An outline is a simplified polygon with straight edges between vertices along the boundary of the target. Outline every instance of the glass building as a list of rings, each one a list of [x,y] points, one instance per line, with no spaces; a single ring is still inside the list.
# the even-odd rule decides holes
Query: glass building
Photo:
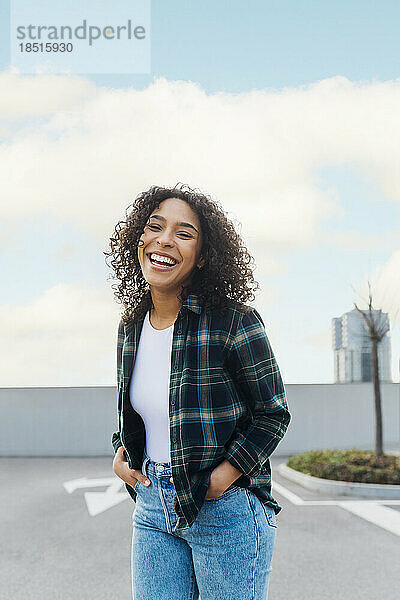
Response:
[[[372,381],[371,360],[371,344],[364,320],[361,314],[355,308],[339,317],[332,319],[332,335],[334,355],[334,383],[367,382]],[[392,382],[391,371],[391,344],[388,332],[378,344],[378,358],[380,381]],[[375,309],[371,312],[376,323],[379,319],[381,325],[389,323],[387,314]],[[363,314],[368,314],[369,310],[363,310]]]

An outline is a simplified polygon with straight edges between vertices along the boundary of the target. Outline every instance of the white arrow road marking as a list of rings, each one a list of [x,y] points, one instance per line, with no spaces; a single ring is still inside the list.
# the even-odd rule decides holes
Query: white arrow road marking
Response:
[[[280,484],[272,481],[272,491],[276,491],[289,500],[292,504],[304,506],[321,505],[336,505],[382,528],[396,535],[400,536],[400,512],[382,505],[386,504],[395,505],[400,505],[400,500],[377,499],[359,500],[304,500],[300,497]]]
[[[71,493],[77,489],[85,487],[94,487],[107,486],[112,485],[116,481],[121,481],[122,485],[122,480],[117,480],[116,477],[111,477],[94,479],[90,479],[86,477],[81,478],[68,481],[63,484],[67,492]]]
[[[90,516],[95,516],[127,499],[129,495],[127,491],[120,492],[121,487],[124,485],[123,481],[116,477],[92,479],[85,477],[68,481],[63,484],[66,491],[71,493],[80,488],[91,487],[103,487],[107,486],[106,492],[85,492],[84,496]]]

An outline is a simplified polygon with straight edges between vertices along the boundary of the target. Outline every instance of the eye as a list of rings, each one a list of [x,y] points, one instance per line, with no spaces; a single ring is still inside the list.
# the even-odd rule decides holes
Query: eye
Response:
[[[189,234],[186,232],[179,232],[178,235],[183,236],[185,237],[182,239],[189,239],[193,237],[193,236]]]
[[[160,226],[152,224],[147,224],[147,227],[151,228],[149,229],[153,229],[157,230],[157,227],[159,230]]]

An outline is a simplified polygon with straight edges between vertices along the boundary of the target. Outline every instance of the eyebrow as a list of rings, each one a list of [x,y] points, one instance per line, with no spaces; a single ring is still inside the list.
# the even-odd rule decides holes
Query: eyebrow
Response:
[[[186,222],[178,222],[176,223],[179,227],[180,226],[191,228],[195,230],[198,234],[198,230],[191,224]],[[153,218],[158,219],[165,222],[166,221],[165,217],[164,217],[160,215],[152,215],[148,218]]]

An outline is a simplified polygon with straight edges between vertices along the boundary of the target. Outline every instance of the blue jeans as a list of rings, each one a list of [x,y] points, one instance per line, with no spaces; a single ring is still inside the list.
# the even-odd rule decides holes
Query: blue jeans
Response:
[[[274,509],[263,504],[251,491],[233,484],[215,499],[206,499],[193,525],[189,528],[172,532],[178,518],[173,509],[174,485],[170,480],[172,475],[170,464],[154,462],[145,454],[141,471],[152,482],[147,487],[139,481],[134,486],[137,493],[135,508],[132,518],[132,554],[131,559],[133,600],[198,600],[200,595],[201,600],[267,600],[269,577],[277,530],[277,519]]]

